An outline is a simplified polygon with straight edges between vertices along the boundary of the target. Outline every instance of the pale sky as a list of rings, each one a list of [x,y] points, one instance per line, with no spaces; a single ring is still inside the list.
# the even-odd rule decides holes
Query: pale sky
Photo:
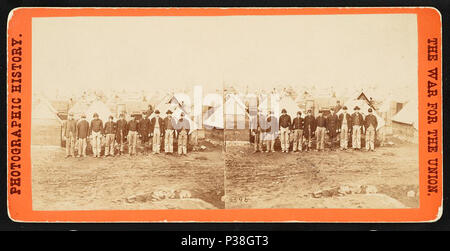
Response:
[[[375,85],[386,90],[395,90],[401,86],[407,86],[410,93],[417,93],[417,25],[416,14],[392,14],[386,15],[372,14],[368,15],[241,16],[209,17],[81,17],[59,18],[33,18],[32,33],[32,79],[35,90],[52,90],[54,86],[69,92],[90,88],[107,89],[178,89],[201,84],[207,91],[221,88],[223,84],[247,85],[268,88],[281,84],[289,84],[293,86],[314,85],[318,88],[333,86],[337,89],[347,86],[360,86]]]

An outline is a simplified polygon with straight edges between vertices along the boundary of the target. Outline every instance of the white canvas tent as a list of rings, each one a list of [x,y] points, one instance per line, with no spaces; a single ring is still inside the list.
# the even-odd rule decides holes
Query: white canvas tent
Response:
[[[215,108],[213,112],[207,117],[204,117],[203,120],[203,125],[209,127],[219,129],[224,129],[224,121],[223,110],[223,106],[221,106],[216,108]]]
[[[278,96],[267,96],[266,98],[260,99],[259,109],[263,114],[267,114],[268,110],[273,110],[275,116],[279,117],[281,114],[282,109],[286,109],[288,115],[290,115],[292,119],[296,117],[298,111],[302,111],[302,117],[306,117],[306,112],[298,106],[296,102],[291,98],[288,96],[276,97]]]
[[[348,100],[342,105],[347,107],[348,108],[347,112],[351,115],[354,111],[354,107],[358,106],[360,108],[360,112],[364,117],[369,114],[368,113],[368,109],[372,107],[368,104],[366,100],[358,99],[360,100],[354,99],[350,100]],[[378,124],[377,129],[377,130],[384,126],[385,122],[383,118],[379,115],[377,113],[374,109],[372,113],[376,116]],[[341,108],[337,113],[338,116],[343,113],[343,109]]]
[[[86,111],[86,119],[90,122],[92,119],[93,121],[93,114],[96,113],[99,115],[99,119],[100,119],[105,123],[108,119],[110,115],[113,115],[108,106],[101,101],[97,100],[92,103]],[[114,118],[115,121],[118,118]]]
[[[409,101],[392,119],[392,127],[393,135],[401,139],[414,143],[418,143],[418,104],[414,101]]]
[[[281,109],[286,109],[288,115],[290,115],[292,119],[296,117],[297,116],[297,112],[300,111],[302,112],[302,117],[305,117],[305,112],[304,110],[299,108],[299,107],[293,99],[287,96],[283,96],[285,97],[280,98],[279,103],[279,111],[281,115]]]
[[[180,105],[179,103],[171,103],[172,98],[168,97],[165,97],[155,108],[155,110],[159,110],[160,111],[160,115],[161,119],[166,117],[166,113],[168,110],[172,111],[172,117],[176,119],[178,121],[181,117],[181,113],[185,114],[184,118],[188,120],[190,127],[190,129],[189,134],[190,134],[195,130],[196,130],[200,127],[191,119],[190,114],[183,110]],[[150,121],[154,116],[155,118],[155,113],[152,113],[149,117]]]
[[[244,115],[248,114],[246,110],[246,108],[245,104],[241,101],[239,97],[235,95],[227,95],[224,106],[224,114],[227,115]]]
[[[85,101],[79,101],[67,112],[72,113],[73,113],[75,119],[80,119],[82,114],[86,114],[87,109],[88,111],[89,106],[87,102]]]
[[[31,135],[31,145],[48,145],[61,146],[61,128],[62,122],[60,118],[58,117],[57,112],[46,100],[41,100],[33,104],[32,108]]]
[[[414,127],[417,131],[418,129],[418,106],[417,102],[411,101],[410,100],[392,119],[392,121],[410,125]]]
[[[246,105],[242,101],[237,95],[230,94],[226,96],[225,102],[223,106],[224,107],[223,112],[225,118],[224,125],[227,129],[244,129],[247,127],[246,123],[246,119],[251,117],[249,113],[248,113]]]

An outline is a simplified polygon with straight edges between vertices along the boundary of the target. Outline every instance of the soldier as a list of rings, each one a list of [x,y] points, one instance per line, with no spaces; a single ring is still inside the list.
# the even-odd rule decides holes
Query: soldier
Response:
[[[332,109],[330,110],[331,114],[327,117],[327,128],[330,140],[330,149],[333,150],[334,150],[334,144],[336,140],[337,134],[337,132],[339,128],[339,119],[337,115],[336,114],[334,109]]]
[[[307,146],[306,151],[308,151],[311,149],[312,139],[313,135],[315,131],[315,119],[313,115],[312,116],[312,112],[310,109],[307,111],[307,115],[304,119],[304,128],[303,132],[307,141]]]
[[[345,105],[342,109],[343,111],[344,112],[339,115],[339,121],[340,141],[340,149],[343,150],[347,150],[348,146],[348,135],[350,131],[351,133],[352,127],[352,120],[351,116],[347,112],[348,109]]]
[[[133,119],[128,122],[127,125],[128,136],[127,137],[129,152],[130,157],[136,154],[136,148],[138,132],[137,133],[138,127],[138,122],[136,116],[133,116]]]
[[[291,118],[287,113],[286,109],[282,109],[282,114],[279,119],[280,140],[281,144],[282,152],[288,153],[289,151],[290,142],[289,141],[289,136],[291,124]]]
[[[301,111],[298,111],[297,113],[297,117],[295,118],[294,119],[291,127],[293,132],[294,137],[293,140],[293,152],[297,152],[297,148],[300,153],[302,150],[303,139],[304,119],[300,116],[302,115]]]
[[[78,156],[76,157],[86,157],[86,150],[87,142],[87,138],[89,134],[89,124],[86,120],[86,115],[82,114],[84,115],[81,115],[81,119],[77,124],[77,131],[78,151]]]
[[[149,117],[153,112],[153,107],[150,103],[148,106],[148,108],[146,112],[147,117]]]
[[[92,145],[94,157],[100,157],[101,147],[101,139],[103,132],[103,122],[100,118],[99,120],[99,115],[96,113],[94,113],[93,116],[94,119],[91,121],[90,128],[91,143]]]
[[[141,141],[141,144],[143,148],[143,154],[146,155],[148,150],[149,138],[151,123],[147,116],[146,112],[142,112],[142,118],[138,123],[138,130]]]
[[[274,148],[275,142],[275,140],[277,136],[279,127],[277,118],[274,116],[273,111],[269,111],[266,122],[267,122],[266,127],[265,139],[266,141],[266,153],[271,152],[275,152]]]
[[[174,130],[176,126],[176,121],[172,116],[172,112],[171,110],[167,110],[166,115],[167,115],[163,122],[164,126],[164,150],[166,154],[172,154],[173,152],[173,141],[175,132]]]
[[[255,116],[256,123],[257,124],[253,126],[255,127],[251,129],[251,133],[254,138],[254,153],[261,151],[262,151],[263,133],[263,132],[260,121],[263,118],[260,116],[264,116],[260,112]]]
[[[113,122],[113,116],[109,116],[109,120],[105,123],[104,128],[103,130],[106,137],[105,151],[104,156],[106,157],[109,155],[114,156],[114,152],[115,148],[114,149],[115,136],[117,132],[116,129],[116,123]]]
[[[188,135],[190,128],[189,122],[188,120],[184,118],[184,113],[181,113],[181,117],[178,122],[177,125],[178,141],[177,139],[178,145],[178,154],[181,155],[186,155],[187,153],[187,145]]]
[[[367,151],[372,150],[370,151],[374,151],[374,145],[376,133],[376,129],[378,124],[376,116],[371,113],[373,112],[371,108],[369,108],[368,111],[369,114],[365,117],[365,121],[364,123],[365,129],[366,149]]]
[[[335,107],[333,109],[335,113],[338,113],[341,109],[342,107],[339,100],[337,100],[336,103]]]
[[[66,142],[66,158],[70,157],[74,157],[74,151],[76,136],[77,125],[76,121],[73,117],[73,113],[68,113],[68,118],[65,124],[64,125],[64,138]]]
[[[319,114],[317,118],[316,119],[316,134],[315,132],[316,140],[316,151],[323,151],[324,149],[324,145],[325,133],[327,126],[327,121],[325,117],[323,116],[323,112],[319,110]]]
[[[152,118],[150,126],[150,134],[153,138],[152,144],[153,143],[152,149],[153,147],[153,154],[158,154],[160,153],[161,135],[163,132],[164,127],[163,123],[163,119],[159,117],[160,112],[159,110],[155,110],[155,117]]]
[[[127,122],[124,117],[125,117],[123,113],[122,112],[119,116],[119,120],[116,123],[116,141],[120,148],[119,151],[119,155],[122,155],[124,152],[124,146],[126,138],[128,133]]]
[[[351,118],[352,128],[352,147],[354,150],[362,148],[361,147],[361,132],[362,128],[361,127],[363,124],[364,123],[362,114],[358,111],[361,109],[357,106],[355,106],[354,109],[354,113],[353,113]]]

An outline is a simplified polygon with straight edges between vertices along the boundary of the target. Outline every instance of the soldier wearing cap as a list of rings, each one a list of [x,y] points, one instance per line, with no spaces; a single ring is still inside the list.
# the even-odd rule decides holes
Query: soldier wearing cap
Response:
[[[90,134],[94,157],[100,157],[101,147],[101,139],[103,132],[103,122],[100,118],[99,120],[99,116],[96,112],[93,115],[93,120],[91,121],[90,128]]]
[[[89,124],[86,120],[86,115],[84,114],[81,115],[81,119],[77,124],[77,131],[78,151],[78,157],[86,157],[86,150],[87,142],[87,138],[89,134]]]
[[[312,110],[309,109],[307,112],[307,116],[304,119],[304,128],[303,132],[307,141],[307,146],[306,151],[309,151],[311,147],[312,143],[312,139],[314,132],[315,134],[316,127],[315,118],[312,114]]]
[[[291,126],[293,133],[293,152],[297,152],[297,148],[300,152],[302,151],[303,139],[304,119],[300,116],[302,115],[301,111],[298,111],[297,113],[297,117],[293,119],[293,122]]]
[[[339,115],[339,121],[340,141],[340,149],[343,150],[347,150],[348,146],[348,136],[352,129],[352,119],[350,115],[347,111],[348,110],[347,106],[342,107],[343,112]]]
[[[119,146],[119,155],[122,155],[124,152],[124,146],[126,139],[128,133],[127,122],[125,119],[125,116],[122,112],[119,116],[119,120],[117,120],[116,125],[116,141]]]
[[[275,139],[277,138],[279,128],[278,121],[278,120],[274,115],[273,111],[269,111],[267,116],[266,123],[266,131],[265,135],[266,147],[266,153],[271,152],[275,152],[274,147],[275,143]]]
[[[378,125],[378,123],[377,119],[375,115],[373,115],[373,111],[370,107],[368,110],[368,114],[365,118],[364,124],[365,128],[366,150],[369,151],[369,150],[374,151],[374,145],[376,133],[376,129]]]
[[[77,129],[77,125],[76,121],[73,116],[73,113],[68,113],[68,118],[65,124],[64,125],[64,138],[66,142],[66,158],[69,157],[74,157],[74,151]]]
[[[339,128],[339,119],[334,109],[330,109],[330,113],[331,113],[327,118],[327,128],[330,141],[330,149],[333,150],[334,150],[334,146],[336,141],[337,136],[337,132]]]
[[[127,128],[128,134],[127,138],[128,144],[128,149],[130,157],[136,154],[136,146],[137,142],[138,132],[137,133],[138,127],[137,114],[133,114],[132,116],[133,118],[127,124]]]
[[[163,122],[164,128],[164,149],[165,153],[170,154],[174,153],[173,152],[174,137],[176,124],[176,120],[172,117],[172,112],[171,110],[167,110],[166,115],[166,119],[165,117]]]
[[[150,120],[147,115],[146,112],[142,112],[142,119],[139,121],[138,126],[138,130],[141,141],[141,143],[143,150],[143,154],[147,154],[149,141],[149,137],[151,124]]]
[[[178,138],[177,143],[178,141],[178,154],[181,155],[186,155],[187,153],[187,144],[190,127],[189,121],[184,117],[184,113],[181,113],[181,117],[177,123],[177,128]]]
[[[324,149],[325,134],[327,126],[327,120],[323,115],[323,111],[319,111],[319,114],[317,118],[316,119],[316,130],[315,134],[316,138],[316,151],[323,151]]]
[[[335,113],[338,113],[340,111],[342,107],[340,103],[340,100],[337,100],[336,103],[335,107],[333,109]]]
[[[113,116],[109,116],[109,120],[105,123],[104,128],[104,133],[106,137],[105,151],[104,156],[106,157],[109,155],[114,156],[115,153],[114,152],[115,148],[114,145],[115,140],[115,136],[117,132],[116,130],[117,130],[116,124],[113,120]]]
[[[163,120],[160,116],[160,112],[159,110],[155,110],[155,115],[156,116],[151,119],[150,128],[150,134],[153,138],[152,142],[153,144],[152,149],[153,147],[153,153],[155,154],[159,154],[160,152],[161,141],[161,137],[163,133],[164,127]]]
[[[151,116],[152,112],[153,114],[153,107],[150,103],[148,106],[147,112],[146,110],[146,114],[148,117]]]
[[[280,140],[281,144],[282,152],[288,153],[290,144],[289,139],[290,130],[292,121],[290,115],[288,115],[286,109],[282,108],[282,114],[279,118],[279,122]]]
[[[352,147],[354,150],[362,148],[361,147],[361,134],[362,126],[364,122],[362,114],[358,111],[361,109],[357,106],[354,107],[354,112],[352,115],[351,124],[352,122]]]

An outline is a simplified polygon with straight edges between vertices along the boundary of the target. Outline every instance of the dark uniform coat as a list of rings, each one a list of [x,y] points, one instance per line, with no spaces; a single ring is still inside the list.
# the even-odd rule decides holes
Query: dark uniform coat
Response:
[[[313,115],[307,115],[304,119],[304,134],[306,138],[312,137],[312,134],[314,134],[316,127],[315,119]],[[310,134],[311,132],[311,136]]]
[[[142,118],[138,123],[138,131],[141,137],[141,139],[143,143],[147,142],[149,137],[148,136],[150,132],[151,124],[150,120],[146,117],[147,118]]]
[[[329,132],[330,137],[334,137],[333,138],[337,135],[337,131],[339,128],[339,119],[337,115],[335,114],[330,114],[327,118],[327,124],[326,122],[327,128],[327,129]]]
[[[138,129],[138,121],[137,121],[134,119],[130,120],[127,124],[127,131],[137,131]]]
[[[378,123],[376,116],[372,114],[370,114],[365,117],[364,125],[367,131],[367,127],[368,129],[371,124],[374,128],[376,130]]]
[[[279,119],[279,127],[282,128],[290,128],[291,126],[291,120],[292,122],[290,115],[286,114],[282,114]]]
[[[175,118],[172,117],[170,118],[167,116],[168,117],[164,118],[163,122],[164,128],[164,132],[167,128],[168,129],[174,130],[176,126],[177,122]]]
[[[190,129],[190,125],[188,120],[184,118],[180,118],[177,123],[176,130],[177,128],[178,136],[179,134],[182,130],[186,130],[188,132]]]
[[[291,128],[292,130],[296,130],[298,129],[303,130],[304,128],[304,119],[301,117],[295,117],[292,123]]]
[[[363,117],[361,113],[359,113],[357,114],[356,112],[352,114],[351,118],[352,122],[352,126],[358,125],[362,126],[364,123]]]
[[[82,139],[84,139],[88,137],[89,135],[89,123],[85,120],[80,120],[77,124],[77,138]]]
[[[327,128],[327,119],[322,115],[323,116],[318,116],[315,121],[316,127],[316,128],[319,127],[323,127]]]
[[[125,119],[119,119],[116,123],[116,138],[118,142],[124,142],[126,137],[128,133],[127,122]]]
[[[64,125],[64,135],[65,137],[69,137],[71,132],[74,138],[75,136],[76,138],[77,130],[77,124],[76,120],[72,119],[71,120],[67,120],[65,124]]]
[[[154,131],[154,130],[156,123],[157,119],[158,118],[154,117],[151,119],[150,128],[150,133],[153,133]],[[160,117],[159,116],[158,122],[161,134],[163,134],[164,126],[164,120]]]
[[[114,134],[115,136],[116,132],[116,126],[115,122],[111,121],[107,121],[104,126],[103,132],[105,133],[103,134]]]
[[[339,129],[341,129],[343,122],[344,118],[344,114],[347,121],[347,126],[349,131],[351,131],[352,125],[352,119],[351,115],[347,113],[348,114],[341,113],[339,116]]]
[[[94,119],[91,121],[90,128],[90,134],[92,134],[92,132],[99,132],[103,133],[103,124],[102,120],[97,118],[98,119]]]

